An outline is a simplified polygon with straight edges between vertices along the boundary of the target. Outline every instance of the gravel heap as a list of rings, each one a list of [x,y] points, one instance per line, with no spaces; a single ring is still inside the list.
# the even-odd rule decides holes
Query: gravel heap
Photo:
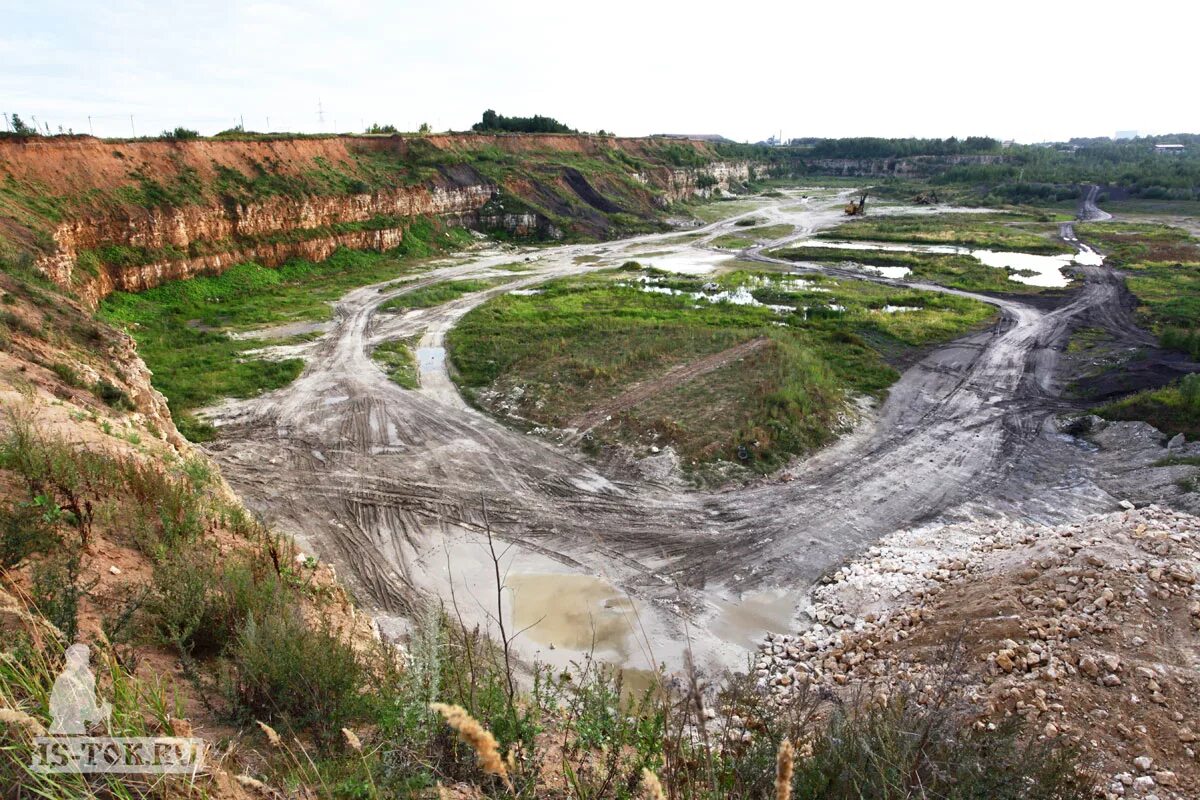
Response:
[[[901,687],[911,688],[920,702],[933,702],[950,669],[978,710],[981,726],[1011,714],[1023,717],[1030,732],[1045,738],[1063,737],[1083,751],[1086,762],[1103,776],[1107,797],[1200,798],[1200,518],[1154,506],[1095,516],[1076,524],[1047,528],[997,520],[896,532],[816,587],[806,611],[813,624],[797,634],[768,634],[755,665],[759,683],[780,705],[792,702],[800,691],[818,688],[883,704]]]

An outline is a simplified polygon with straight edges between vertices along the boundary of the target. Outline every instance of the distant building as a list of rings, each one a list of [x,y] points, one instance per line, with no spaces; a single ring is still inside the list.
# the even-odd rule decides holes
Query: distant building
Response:
[[[1155,144],[1155,153],[1176,154],[1181,154],[1185,152],[1185,146],[1181,144]]]
[[[1134,130],[1124,130],[1122,131],[1117,131],[1114,137],[1117,140],[1123,140],[1136,139],[1138,136],[1138,131]]]

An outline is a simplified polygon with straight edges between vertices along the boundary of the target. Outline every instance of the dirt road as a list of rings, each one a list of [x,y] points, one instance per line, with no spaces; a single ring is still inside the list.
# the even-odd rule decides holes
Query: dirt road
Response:
[[[506,547],[503,568],[526,582],[592,574],[633,597],[634,604],[602,603],[587,613],[622,615],[624,630],[595,641],[597,653],[631,666],[678,665],[689,642],[703,662],[742,665],[746,637],[727,631],[748,625],[785,628],[808,586],[825,571],[886,533],[935,518],[990,513],[1057,522],[1117,505],[1089,479],[1082,452],[1048,423],[1062,405],[1056,363],[1074,325],[1101,321],[1134,335],[1118,282],[1104,267],[1081,267],[1083,286],[1061,307],[1046,311],[1014,300],[977,296],[1001,309],[998,325],[938,350],[905,373],[876,417],[829,449],[766,482],[734,491],[690,492],[626,469],[604,474],[575,450],[511,430],[467,406],[449,381],[442,347],[445,334],[467,311],[498,293],[527,288],[552,278],[618,265],[629,258],[719,260],[707,241],[736,229],[732,218],[694,232],[649,235],[625,241],[534,250],[530,271],[501,286],[430,308],[397,315],[379,312],[379,305],[405,291],[450,278],[512,276],[493,268],[513,260],[512,253],[492,253],[443,266],[417,281],[354,290],[335,305],[333,328],[314,345],[301,378],[275,393],[224,405],[213,414],[221,436],[210,448],[229,481],[252,505],[340,569],[363,603],[383,614],[407,612],[420,594],[455,600],[466,620],[486,625],[496,612],[486,551],[479,538],[485,518]],[[796,239],[838,222],[844,193],[800,200],[795,194],[743,214],[794,224]],[[420,334],[421,390],[407,391],[390,382],[368,357],[371,342]],[[581,654],[534,630],[522,645],[523,654],[559,662]],[[844,269],[789,263],[789,268],[849,275]],[[745,256],[770,261],[759,246]]]

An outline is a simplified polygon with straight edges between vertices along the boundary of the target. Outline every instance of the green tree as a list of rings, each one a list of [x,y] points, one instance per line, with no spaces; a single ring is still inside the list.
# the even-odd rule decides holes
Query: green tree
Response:
[[[15,133],[22,136],[36,136],[40,135],[36,128],[25,123],[15,112],[12,116],[12,126]]]

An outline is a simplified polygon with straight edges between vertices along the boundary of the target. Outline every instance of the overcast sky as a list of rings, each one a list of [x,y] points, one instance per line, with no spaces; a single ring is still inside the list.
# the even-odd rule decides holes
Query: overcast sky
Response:
[[[1194,56],[1200,13],[1193,1],[1136,4],[1040,2],[774,2],[707,2],[524,0],[520,3],[470,0],[281,0],[270,2],[139,0],[0,0],[0,110],[86,133],[119,136],[146,134],[182,124],[210,134],[244,119],[247,130],[356,131],[375,120],[410,131],[426,121],[437,130],[468,128],[487,107],[509,115],[547,114],[582,130],[606,129],[625,136],[659,132],[720,133],[741,141],[783,136],[963,136],[977,134],[1031,141],[1111,134],[1123,128],[1149,133],[1200,131]]]

